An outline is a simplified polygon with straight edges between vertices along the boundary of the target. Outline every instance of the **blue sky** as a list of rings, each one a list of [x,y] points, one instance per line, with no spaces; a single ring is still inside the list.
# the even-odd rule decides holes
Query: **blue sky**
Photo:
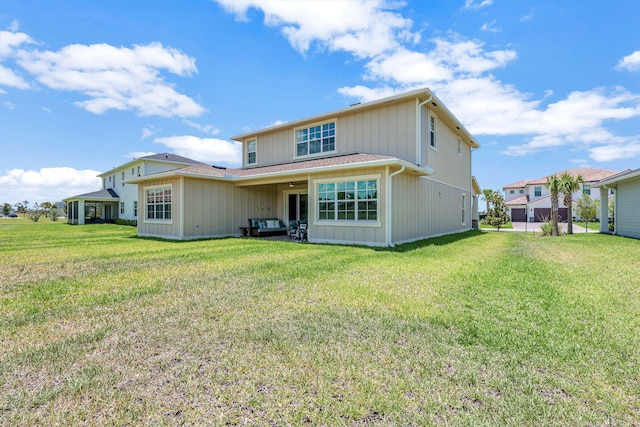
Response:
[[[503,185],[579,166],[616,170],[640,167],[640,2],[634,0],[603,2],[588,0],[432,0],[410,1],[355,0],[266,1],[250,0],[130,1],[26,1],[0,0],[0,203],[55,201],[100,188],[95,175],[143,155],[167,151],[216,165],[239,166],[241,149],[229,137],[278,123],[295,120],[420,87],[430,87],[483,146],[474,153],[473,172],[483,188],[500,189]]]

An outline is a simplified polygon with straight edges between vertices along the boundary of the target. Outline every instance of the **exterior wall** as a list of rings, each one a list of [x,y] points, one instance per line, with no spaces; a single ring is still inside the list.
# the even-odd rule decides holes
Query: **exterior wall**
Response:
[[[387,184],[385,168],[366,168],[355,171],[340,171],[329,173],[315,174],[311,176],[308,190],[309,198],[309,221],[310,225],[308,237],[310,242],[323,243],[356,244],[365,244],[375,246],[386,246],[386,222]],[[345,178],[356,179],[367,176],[376,176],[379,175],[378,182],[378,221],[357,223],[356,221],[343,222],[335,221],[328,222],[318,220],[318,209],[317,190],[318,180],[331,179],[335,178],[337,182]]]
[[[436,148],[431,147],[430,142],[429,128],[428,130],[430,110],[423,107],[421,112],[422,116],[422,164],[432,168],[433,170],[432,178],[436,180],[449,183],[455,186],[466,188],[470,188],[471,182],[471,147],[462,141],[459,147],[461,147],[460,154],[458,154],[458,134],[443,120],[438,116],[436,128]],[[412,146],[415,152],[415,141]]]
[[[616,227],[616,234],[629,237],[640,238],[640,177],[618,183],[616,194],[616,211],[615,215]]]
[[[524,189],[506,189],[505,192],[505,202],[508,202],[515,199],[523,196],[527,194],[527,191]],[[510,192],[513,191],[513,194]]]
[[[258,186],[238,187],[231,183],[218,181],[184,178],[184,239],[240,235],[239,226],[247,227],[249,218],[265,218],[278,217],[276,184]]]
[[[261,166],[301,159],[308,159],[335,154],[345,154],[357,152],[362,152],[373,154],[394,156],[415,163],[416,159],[416,101],[412,99],[369,110],[359,111],[336,118],[336,152],[300,157],[296,157],[295,133],[293,128],[289,128],[262,135],[257,138],[257,163],[249,166]],[[243,165],[246,166],[246,140],[243,149]]]
[[[178,177],[173,178],[167,178],[149,181],[142,184],[138,185],[138,198],[141,202],[139,205],[139,218],[137,226],[139,236],[151,236],[172,239],[182,239],[181,215],[180,202],[182,195],[182,179]],[[172,217],[170,221],[164,222],[146,220],[146,216],[145,189],[156,185],[171,185],[172,189]]]
[[[472,195],[470,190],[454,186],[425,177],[420,178],[404,173],[393,178],[393,219],[392,239],[395,244],[413,241],[421,239],[470,230],[472,225],[472,218],[471,203]],[[466,195],[465,200],[465,224],[462,223],[462,195]]]

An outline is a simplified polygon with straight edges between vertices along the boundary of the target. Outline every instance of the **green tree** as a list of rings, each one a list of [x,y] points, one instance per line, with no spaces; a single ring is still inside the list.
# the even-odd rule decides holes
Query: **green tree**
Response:
[[[490,199],[492,196],[494,191],[490,189],[483,189],[483,197],[486,203],[486,208],[485,213],[488,214],[490,207]]]
[[[485,223],[497,228],[499,232],[499,230],[505,223],[509,221],[509,218],[507,214],[507,209],[505,204],[504,197],[497,191],[493,191],[490,195],[486,196],[489,207],[485,219]]]
[[[35,203],[33,208],[28,212],[28,218],[35,222],[37,222],[44,213],[44,210],[40,207],[38,203]]]
[[[50,202],[43,202],[40,206],[44,211],[45,217],[49,217],[49,214],[52,207],[52,203]]]
[[[2,212],[5,216],[10,214],[11,212],[12,205],[9,203],[5,203],[7,202],[3,203]]]
[[[577,201],[576,206],[576,213],[578,217],[585,221],[585,227],[587,233],[588,231],[588,222],[596,218],[597,214],[597,204],[588,194],[583,194],[583,196]]]
[[[555,174],[548,177],[547,178],[545,186],[549,189],[550,193],[551,201],[551,212],[552,232],[552,236],[559,236],[558,221],[559,198],[559,194],[562,190],[561,181]]]
[[[573,202],[573,193],[580,189],[580,184],[584,182],[584,179],[582,175],[574,176],[566,172],[561,175],[560,179],[561,183],[561,190],[564,196],[563,201],[568,210],[567,227],[567,234],[573,234],[573,214],[572,210]]]

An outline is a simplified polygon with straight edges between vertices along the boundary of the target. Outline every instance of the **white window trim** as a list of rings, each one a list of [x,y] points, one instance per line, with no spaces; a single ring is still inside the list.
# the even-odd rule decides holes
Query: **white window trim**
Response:
[[[467,207],[466,205],[467,201],[466,194],[462,194],[462,213],[461,211],[462,216],[462,220],[461,224],[464,226],[466,225],[467,221]]]
[[[294,159],[300,159],[307,158],[320,157],[324,156],[328,154],[334,154],[337,152],[338,136],[338,122],[337,118],[333,118],[307,124],[293,128],[293,139]],[[321,151],[320,153],[316,153],[303,155],[297,155],[297,146],[296,135],[298,130],[303,129],[307,129],[311,127],[326,124],[334,122],[335,130],[335,135],[334,150],[328,151]]]
[[[172,183],[162,184],[143,187],[143,208],[144,210],[142,218],[144,223],[169,225],[173,224],[173,220],[174,216],[173,212],[174,196],[173,186]],[[171,189],[172,205],[172,212],[171,219],[148,219],[147,216],[147,194],[146,194],[148,190],[158,189],[159,188],[167,188]]]
[[[383,227],[380,218],[382,213],[380,208],[381,204],[380,190],[381,174],[372,174],[366,175],[341,177],[317,179],[312,181],[314,188],[314,213],[312,221],[312,225],[317,226],[357,227]],[[378,197],[377,200],[377,220],[319,220],[318,217],[319,212],[318,189],[318,184],[345,182],[362,181],[364,180],[377,180]]]
[[[249,166],[257,165],[258,161],[257,154],[257,138],[253,138],[246,140],[246,165]],[[255,161],[253,162],[249,162],[249,154],[251,153],[255,153]],[[249,149],[249,145],[251,142],[255,142],[255,151],[250,151]]]
[[[438,121],[439,123],[438,116],[434,113],[430,111],[429,110],[428,127],[428,145],[431,150],[438,151]],[[435,133],[434,141],[435,145],[431,145],[431,120],[432,116],[435,119],[434,124],[434,135]]]
[[[462,140],[459,135],[458,137],[457,135],[457,155],[460,157],[462,157]]]

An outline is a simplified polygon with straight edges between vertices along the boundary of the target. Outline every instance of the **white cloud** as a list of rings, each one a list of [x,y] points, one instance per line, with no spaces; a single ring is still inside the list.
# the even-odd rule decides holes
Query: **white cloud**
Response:
[[[0,176],[0,186],[2,190],[2,197],[6,200],[1,200],[0,202],[14,203],[26,200],[32,204],[47,201],[53,202],[60,201],[64,198],[100,190],[102,181],[97,176],[100,172],[88,169],[84,170],[79,170],[69,167],[51,167],[38,170],[32,170],[14,169],[6,171],[4,176]]]
[[[54,89],[81,93],[90,99],[75,102],[76,105],[96,114],[101,114],[111,109],[136,111],[140,116],[185,117],[198,116],[204,111],[203,107],[187,96],[176,91],[173,84],[168,83],[163,76],[163,71],[181,76],[190,76],[197,72],[194,59],[173,48],[165,47],[159,43],[153,43],[146,45],[134,45],[133,48],[117,47],[106,44],[82,45],[69,45],[57,51],[16,50],[14,54],[18,64],[34,76],[42,84]]]
[[[186,135],[184,136],[175,136],[158,138],[154,139],[154,143],[162,144],[172,149],[174,153],[185,157],[204,162],[219,164],[225,164],[229,166],[240,166],[242,159],[242,144],[235,141],[228,141],[215,138],[202,138]]]
[[[629,55],[624,57],[620,60],[615,68],[619,70],[636,71],[640,71],[640,50],[634,52]]]
[[[18,47],[25,44],[33,44],[35,43],[26,33],[9,31],[0,31],[0,59],[3,57],[9,57],[15,55]]]
[[[534,12],[530,12],[529,14],[525,15],[524,15],[520,18],[520,22],[525,22],[529,21],[533,19],[535,15],[534,16]]]
[[[5,101],[2,105],[6,108],[10,110],[11,110],[15,109],[15,105],[9,101]]]
[[[264,14],[264,23],[269,26],[280,27],[283,34],[295,49],[303,53],[310,49],[311,42],[318,41],[331,50],[345,50],[360,58],[367,57],[398,47],[400,41],[416,42],[420,35],[409,32],[412,22],[392,10],[401,4],[380,0],[362,0],[340,1],[310,0],[298,2],[259,0],[216,0],[228,11],[235,14],[238,19],[245,20],[248,11],[252,8],[261,10]]]
[[[502,32],[501,28],[496,25],[496,20],[493,20],[493,21],[485,23],[481,26],[480,30],[486,32],[497,33]]]
[[[157,154],[156,152],[131,152],[124,156],[122,156],[128,159],[128,161],[129,161],[143,157],[149,156]]]
[[[151,125],[151,126],[143,128],[141,132],[142,134],[141,139],[145,139],[158,133],[158,129],[157,131],[154,126]]]
[[[464,10],[465,9],[476,10],[483,7],[492,5],[493,4],[493,0],[484,0],[480,1],[472,0],[465,0]]]
[[[589,150],[591,158],[597,161],[602,162],[627,159],[635,157],[640,155],[640,138],[635,138],[631,139],[630,137],[626,142],[619,144],[614,144],[595,147]]]
[[[200,124],[190,120],[189,120],[184,119],[184,123],[191,127],[192,127],[201,131],[201,132],[213,135],[217,135],[220,131],[221,130],[212,125],[208,124]]]

